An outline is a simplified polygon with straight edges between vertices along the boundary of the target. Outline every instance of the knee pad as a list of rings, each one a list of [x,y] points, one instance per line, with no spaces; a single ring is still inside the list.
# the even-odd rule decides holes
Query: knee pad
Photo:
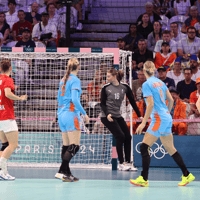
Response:
[[[140,145],[140,151],[142,156],[144,157],[149,156],[149,146],[147,144],[143,143]]]
[[[4,151],[9,144],[7,141],[6,143],[2,143],[2,146],[0,151]]]
[[[72,157],[75,156],[75,155],[78,151],[80,147],[79,146],[79,145],[72,144],[70,145],[69,146],[67,151],[71,154]]]
[[[62,146],[61,159],[63,159],[63,156],[67,150],[68,150],[69,146],[63,146],[65,145]]]

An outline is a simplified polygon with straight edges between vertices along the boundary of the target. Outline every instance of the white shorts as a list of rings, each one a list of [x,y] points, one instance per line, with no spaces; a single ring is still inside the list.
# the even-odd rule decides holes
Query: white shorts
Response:
[[[6,133],[14,131],[18,131],[18,127],[16,121],[12,119],[8,119],[10,120],[6,120],[0,121],[0,131],[4,131],[2,132]]]

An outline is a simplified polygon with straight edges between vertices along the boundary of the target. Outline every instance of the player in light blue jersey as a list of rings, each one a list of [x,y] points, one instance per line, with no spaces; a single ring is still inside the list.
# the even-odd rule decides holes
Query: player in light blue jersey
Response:
[[[137,134],[141,134],[142,131],[146,124],[146,123],[150,116],[152,120],[140,146],[140,150],[142,157],[142,165],[143,169],[140,176],[135,180],[130,179],[130,183],[134,185],[142,186],[147,188],[149,184],[148,181],[148,175],[150,160],[149,148],[156,142],[159,137],[164,147],[181,169],[183,173],[182,178],[182,182],[177,185],[181,186],[185,186],[196,178],[187,170],[187,169],[180,154],[176,150],[173,143],[173,137],[171,129],[172,129],[172,118],[170,113],[173,106],[173,99],[169,91],[164,82],[154,77],[155,67],[154,63],[150,61],[146,61],[144,65],[144,69],[143,70],[147,80],[142,86],[143,95],[147,104],[146,111],[145,115],[142,122],[138,127],[136,131]],[[165,102],[166,98],[168,101],[168,105],[166,106]]]
[[[62,163],[58,172],[55,177],[67,182],[74,182],[80,180],[72,175],[69,167],[69,163],[73,156],[78,152],[79,148],[81,131],[80,126],[80,112],[85,116],[86,123],[89,123],[89,118],[87,115],[80,102],[80,96],[82,91],[81,88],[81,81],[78,79],[77,74],[80,67],[78,60],[73,58],[68,61],[67,70],[66,74],[59,84],[59,88],[57,100],[58,100],[58,111],[57,111],[59,126],[62,132],[63,145],[61,155]]]

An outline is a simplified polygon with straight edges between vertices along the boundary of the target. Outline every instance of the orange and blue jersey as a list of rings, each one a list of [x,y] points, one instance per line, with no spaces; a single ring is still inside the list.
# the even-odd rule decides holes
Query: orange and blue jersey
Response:
[[[58,102],[58,112],[57,110],[59,126],[62,132],[67,132],[71,131],[80,130],[80,111],[84,116],[86,113],[82,106],[80,102],[80,96],[82,91],[81,88],[81,82],[75,75],[71,74],[70,75],[65,85],[64,84],[64,79],[62,79],[59,85],[59,89],[57,98]]]
[[[159,79],[153,76],[153,77],[148,78],[146,82],[142,84],[143,97],[147,97],[145,98],[146,104],[147,104],[146,98],[150,96],[152,96],[154,104],[152,112],[150,117],[151,117],[152,120],[150,125],[147,131],[148,132],[158,137],[162,134],[168,135],[171,134],[172,120],[172,118],[168,110],[168,108],[165,102],[166,96],[166,92],[168,89],[164,82],[163,82]]]
[[[86,114],[80,103],[80,96],[82,92],[81,87],[81,82],[79,78],[78,80],[78,77],[72,74],[71,73],[66,83],[66,85],[64,85],[64,79],[61,80],[59,85],[59,89],[57,98],[58,104],[58,111],[57,113],[59,116],[60,112],[69,111],[76,112],[80,112],[84,115]],[[73,93],[74,91],[76,96],[74,96],[75,99],[73,103]]]

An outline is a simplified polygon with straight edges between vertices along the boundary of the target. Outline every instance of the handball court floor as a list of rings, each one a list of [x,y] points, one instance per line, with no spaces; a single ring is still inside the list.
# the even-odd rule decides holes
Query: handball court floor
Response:
[[[58,169],[54,168],[19,168],[9,167],[8,169],[10,174],[16,177],[16,181],[0,181],[0,200],[75,200],[125,200],[123,199],[131,200],[184,200],[188,199],[195,200],[200,199],[200,172],[199,168],[189,168],[189,171],[196,177],[195,181],[184,187],[178,187],[178,184],[181,180],[181,170],[178,168],[150,168],[149,175],[149,187],[146,188],[134,186],[129,183],[129,179],[135,179],[140,175],[141,169],[139,167],[137,172],[131,172],[111,171],[111,169],[72,169],[73,176],[79,177],[81,181],[69,183],[53,178]]]

